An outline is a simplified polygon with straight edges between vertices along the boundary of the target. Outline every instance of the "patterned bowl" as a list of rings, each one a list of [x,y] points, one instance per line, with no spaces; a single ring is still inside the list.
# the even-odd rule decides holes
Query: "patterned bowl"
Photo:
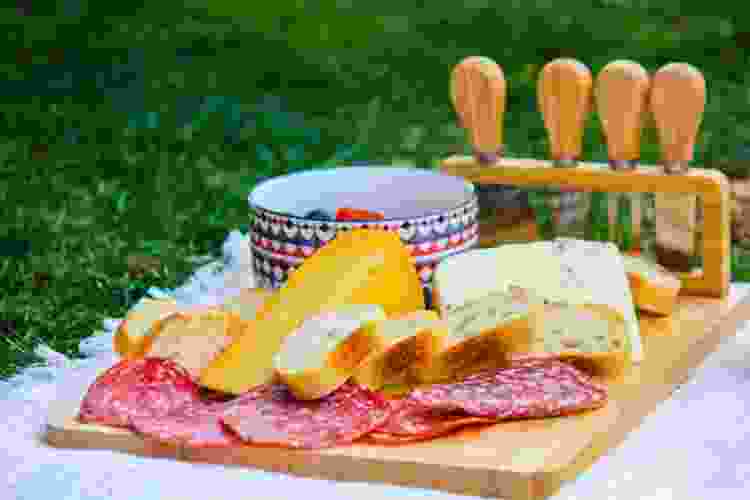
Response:
[[[300,265],[303,260],[336,236],[337,232],[366,227],[375,227],[395,231],[411,252],[427,297],[431,296],[433,270],[440,260],[476,246],[478,239],[478,203],[473,185],[464,179],[427,170],[395,167],[344,167],[295,173],[270,179],[259,184],[248,197],[253,221],[250,227],[250,242],[256,276],[262,288],[277,288],[285,282],[288,273]],[[333,215],[340,206],[382,212],[384,220],[348,221],[322,220],[309,214],[314,211],[323,211]]]

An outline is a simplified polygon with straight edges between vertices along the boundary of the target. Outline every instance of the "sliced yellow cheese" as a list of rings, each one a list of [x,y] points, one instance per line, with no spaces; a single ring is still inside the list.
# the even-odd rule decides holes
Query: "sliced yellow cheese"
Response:
[[[382,347],[369,355],[355,371],[352,378],[354,382],[374,390],[379,390],[385,386],[393,386],[409,383],[409,373],[421,366],[425,366],[434,355],[441,350],[448,331],[446,325],[435,312],[425,310],[414,312],[404,316],[379,322],[374,325],[375,332],[382,342]]]
[[[490,294],[481,299],[465,303],[460,306],[447,306],[443,318],[447,324],[449,335],[442,350],[438,352],[424,365],[414,367],[414,373],[417,380],[422,383],[429,383],[455,381],[482,370],[501,367],[505,362],[509,351],[520,348],[530,348],[533,339],[531,318],[534,313],[543,303],[541,298],[526,290],[513,287],[509,293],[498,292]]]
[[[138,356],[142,354],[144,349],[144,343],[154,323],[160,319],[173,313],[180,309],[174,299],[159,299],[143,298],[129,311],[124,320],[119,326],[114,335],[114,349],[120,356],[127,357]]]
[[[380,305],[388,316],[398,315],[425,308],[422,286],[409,252],[396,232],[370,229],[360,229],[341,233],[305,261],[288,279],[286,284],[264,302],[255,319],[250,322],[245,335],[233,343],[202,372],[200,380],[201,384],[212,389],[229,393],[240,394],[255,386],[274,380],[273,358],[278,351],[284,338],[298,327],[302,321],[326,311],[333,311],[344,305]]]
[[[250,321],[254,319],[263,303],[272,295],[273,291],[268,289],[260,288],[245,288],[236,296],[230,298],[223,303],[221,309],[238,314],[243,321]]]
[[[274,359],[274,366],[280,378],[297,398],[305,400],[319,399],[329,394],[345,383],[368,355],[380,348],[382,344],[374,326],[375,322],[386,320],[386,316],[382,307],[374,305],[343,306],[332,312],[327,312],[303,321],[300,327],[286,337]]]
[[[528,356],[534,357],[552,357],[569,361],[593,375],[611,378],[616,378],[623,374],[632,361],[628,344],[629,340],[625,321],[621,314],[606,306],[598,305],[577,305],[558,303],[550,303],[537,310],[532,317],[532,342],[529,346],[525,337],[515,342],[512,336],[509,340],[511,358],[516,358]]]
[[[233,340],[240,337],[244,326],[238,315],[230,312],[207,308],[197,308],[190,312],[176,312],[155,322],[150,333],[147,337],[144,348],[144,355],[170,359],[186,369],[192,376],[197,378],[202,370]]]
[[[635,306],[640,310],[657,315],[666,316],[673,312],[681,286],[681,282],[679,278],[662,266],[641,257],[624,255],[623,259]]]

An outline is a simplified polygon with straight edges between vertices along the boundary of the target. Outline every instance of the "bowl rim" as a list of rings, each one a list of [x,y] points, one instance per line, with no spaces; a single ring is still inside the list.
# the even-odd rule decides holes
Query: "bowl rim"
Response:
[[[476,187],[469,181],[459,176],[455,176],[432,170],[406,166],[369,165],[365,166],[340,166],[317,169],[309,169],[280,175],[266,179],[256,184],[247,196],[248,205],[253,212],[258,211],[275,216],[295,220],[304,221],[308,223],[327,224],[380,224],[389,222],[404,221],[434,217],[457,211],[468,205],[476,204],[478,200]],[[351,221],[343,221],[314,219],[269,209],[253,202],[253,195],[261,188],[268,183],[291,177],[302,175],[311,175],[317,172],[329,172],[347,169],[390,169],[402,171],[416,172],[422,175],[432,174],[438,176],[448,177],[462,182],[467,190],[468,197],[450,208],[428,211],[422,214],[403,217],[389,217],[381,219],[371,219]]]

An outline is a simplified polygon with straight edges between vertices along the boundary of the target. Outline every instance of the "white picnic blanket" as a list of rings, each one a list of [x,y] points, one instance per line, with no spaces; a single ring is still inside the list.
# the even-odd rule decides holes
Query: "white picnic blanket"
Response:
[[[143,458],[116,452],[54,449],[41,441],[49,404],[59,398],[78,398],[99,371],[111,365],[116,359],[111,351],[112,331],[118,321],[110,320],[101,333],[83,342],[80,349],[90,357],[75,362],[43,346],[37,351],[48,360],[46,366],[29,368],[7,382],[0,383],[0,465],[6,481],[0,480],[0,498],[32,500],[62,499],[183,500],[214,498],[338,499],[427,498],[435,499],[470,498],[429,490],[411,489],[379,484],[339,482],[302,478],[235,467],[185,463],[164,459]],[[747,499],[750,488],[750,420],[746,420],[750,406],[750,324],[746,324],[734,338],[728,339],[696,372],[692,380],[680,389],[627,438],[624,444],[599,460],[575,481],[564,486],[554,499],[653,500],[720,498],[724,500]],[[175,294],[182,303],[211,302],[221,299],[217,291],[229,282],[235,283],[246,262],[246,241],[239,232],[232,232],[225,245],[224,270],[206,267]],[[750,285],[734,285],[732,297],[736,302],[750,292]],[[152,289],[154,295],[165,292]]]

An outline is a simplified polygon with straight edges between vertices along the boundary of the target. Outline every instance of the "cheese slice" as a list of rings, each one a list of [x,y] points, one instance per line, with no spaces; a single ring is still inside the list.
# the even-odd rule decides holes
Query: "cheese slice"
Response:
[[[562,238],[556,240],[504,245],[495,248],[469,251],[441,261],[435,272],[435,302],[441,310],[441,315],[447,315],[451,309],[496,292],[507,293],[513,286],[530,291],[548,301],[580,305],[597,304],[609,307],[621,315],[625,321],[633,362],[641,362],[643,355],[639,327],[622,257],[614,244]]]
[[[268,289],[260,288],[246,288],[241,290],[239,294],[226,300],[221,307],[224,310],[232,312],[240,316],[243,321],[250,321],[254,319],[263,303],[272,295],[273,291]]]
[[[330,242],[304,261],[296,271],[290,275],[285,285],[269,297],[246,329],[246,334],[234,342],[201,373],[200,383],[212,389],[229,393],[240,394],[257,385],[272,381],[275,377],[273,358],[280,348],[284,338],[298,327],[304,320],[327,311],[336,311],[339,307],[349,305],[380,305],[389,317],[425,308],[422,285],[408,250],[396,232],[371,229],[359,229],[340,233]]]
[[[305,400],[319,399],[333,392],[350,378],[356,369],[369,354],[379,349],[382,344],[373,323],[387,319],[382,307],[375,305],[339,307],[336,311],[321,314],[304,321],[301,326],[285,338],[280,350],[274,358],[274,366],[280,378],[297,398]]]
[[[620,377],[631,362],[629,343],[625,322],[621,315],[607,306],[595,305],[573,305],[557,303],[550,303],[537,310],[532,317],[532,342],[529,346],[524,338],[516,344],[511,337],[510,357],[514,359],[549,357],[569,361],[593,375],[614,379]]]
[[[205,307],[183,312],[176,312],[155,322],[146,340],[144,347],[144,356],[170,359],[186,369],[196,379],[202,370],[233,340],[240,337],[244,325],[237,314]]]
[[[679,278],[665,268],[658,264],[641,257],[623,255],[624,262],[634,302],[639,310],[662,316],[668,316],[673,312],[681,286],[681,282]]]
[[[416,379],[422,383],[429,383],[455,381],[482,370],[501,367],[505,363],[508,353],[514,349],[529,350],[533,339],[531,318],[535,310],[543,305],[542,299],[530,292],[517,287],[512,287],[509,293],[497,292],[487,295],[481,299],[458,306],[449,307],[443,318],[448,328],[448,334],[442,350],[438,352],[427,362],[420,366],[415,366],[413,371]]]
[[[154,323],[160,319],[173,313],[180,309],[174,299],[153,299],[144,297],[129,311],[124,320],[117,329],[114,336],[114,349],[120,356],[127,357],[142,355],[146,339]]]
[[[379,322],[374,325],[376,334],[382,341],[382,347],[369,355],[365,359],[353,374],[352,381],[373,390],[379,390],[386,386],[407,385],[410,381],[410,373],[429,362],[434,355],[441,350],[448,332],[446,323],[442,322],[436,312],[424,310],[414,312],[401,317]]]

